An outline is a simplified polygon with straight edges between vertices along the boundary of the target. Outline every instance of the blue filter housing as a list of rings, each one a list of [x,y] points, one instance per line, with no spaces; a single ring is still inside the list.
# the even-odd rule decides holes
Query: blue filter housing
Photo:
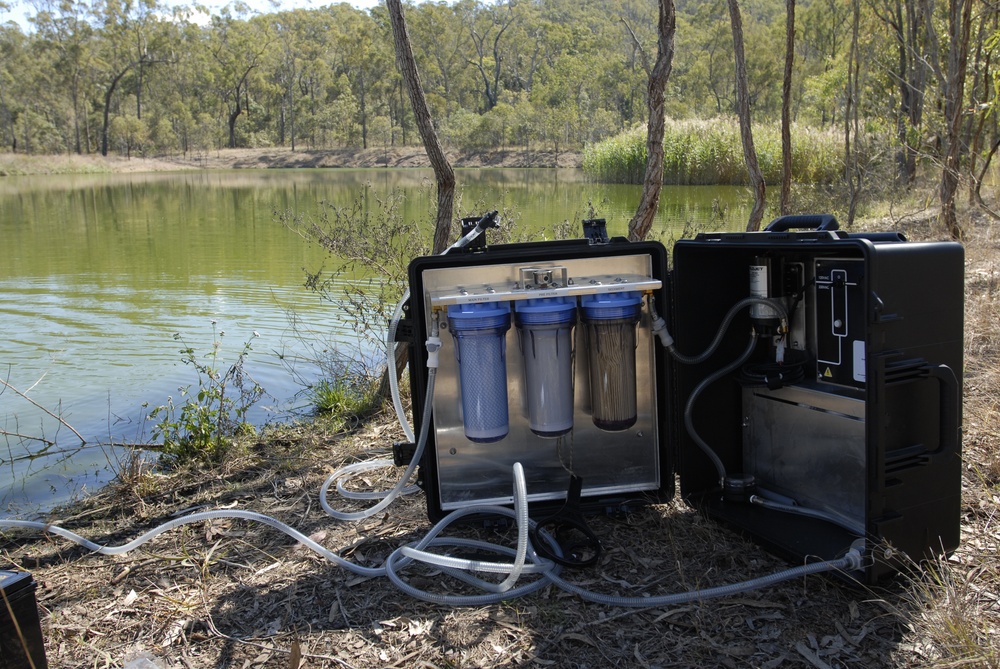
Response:
[[[573,359],[573,331],[577,318],[575,297],[554,297],[530,299],[517,302],[515,306],[515,321],[518,327],[520,345],[524,366],[525,395],[530,429],[536,435],[548,438],[561,436],[572,430],[574,411]]]
[[[448,324],[454,339],[456,359],[458,363],[463,425],[466,437],[475,443],[489,443],[501,440],[509,433],[506,362],[506,333],[509,329],[511,320],[509,302],[490,302],[453,305],[448,306]]]
[[[619,431],[629,429],[637,421],[636,384],[636,327],[641,313],[642,297],[639,291],[586,295],[581,298],[582,318],[587,336],[593,422],[597,428],[608,431]]]

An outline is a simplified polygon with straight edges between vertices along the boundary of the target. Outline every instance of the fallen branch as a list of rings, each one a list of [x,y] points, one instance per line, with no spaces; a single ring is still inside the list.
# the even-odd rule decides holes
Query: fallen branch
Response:
[[[4,430],[0,430],[0,436],[7,437],[13,437],[19,439],[43,442],[47,448],[55,445],[55,442],[41,437],[30,435],[21,434],[21,433]]]
[[[39,404],[5,380],[0,380],[0,384],[4,385],[4,388],[9,389],[22,398],[57,421],[76,435],[83,446],[87,443],[85,438],[64,419],[60,416]],[[38,439],[44,441],[44,439]]]

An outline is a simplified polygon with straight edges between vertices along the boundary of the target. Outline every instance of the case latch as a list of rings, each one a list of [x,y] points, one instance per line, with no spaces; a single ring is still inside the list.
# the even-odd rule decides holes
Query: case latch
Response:
[[[395,442],[392,447],[394,464],[397,467],[404,467],[410,465],[416,452],[416,444],[411,442]]]
[[[606,219],[602,218],[588,219],[582,221],[584,236],[591,245],[608,244],[609,240],[606,227]]]

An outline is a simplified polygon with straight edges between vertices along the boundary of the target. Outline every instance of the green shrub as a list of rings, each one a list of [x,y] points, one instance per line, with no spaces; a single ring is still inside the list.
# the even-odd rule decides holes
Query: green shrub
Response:
[[[256,332],[243,346],[235,362],[223,372],[220,367],[223,363],[220,351],[225,331],[216,332],[216,324],[213,320],[213,347],[203,360],[197,356],[194,349],[186,344],[178,332],[173,338],[182,344],[182,361],[195,369],[197,377],[197,389],[190,385],[179,388],[179,402],[175,404],[173,397],[168,397],[166,404],[154,407],[147,417],[155,422],[152,430],[153,438],[162,440],[163,452],[177,461],[202,460],[218,460],[235,437],[255,433],[255,427],[246,421],[246,413],[264,394],[264,390],[244,369],[244,364],[251,350],[251,341],[258,336]]]

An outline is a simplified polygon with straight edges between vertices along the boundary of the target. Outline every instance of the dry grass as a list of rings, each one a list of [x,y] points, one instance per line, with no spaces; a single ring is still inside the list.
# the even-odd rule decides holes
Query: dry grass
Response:
[[[276,531],[242,521],[216,521],[172,530],[124,557],[93,555],[60,539],[21,533],[0,539],[5,566],[29,569],[40,584],[38,596],[49,664],[53,667],[119,667],[141,652],[172,669],[212,667],[778,667],[1000,667],[1000,559],[998,431],[1000,246],[992,227],[981,221],[968,239],[964,505],[962,546],[950,557],[881,588],[862,588],[834,578],[812,577],[737,597],[665,609],[628,610],[594,605],[552,588],[505,604],[472,608],[439,607],[403,596],[384,579],[363,579],[325,562]],[[203,508],[240,507],[275,516],[356,562],[377,566],[394,547],[423,535],[428,526],[422,495],[399,500],[387,514],[356,524],[332,522],[318,507],[320,482],[342,461],[370,457],[401,436],[386,415],[351,436],[328,431],[322,423],[282,429],[215,469],[155,476],[145,471],[51,519],[104,543],[120,544],[180,513]],[[608,550],[596,568],[569,574],[571,581],[611,594],[665,593],[738,581],[784,568],[782,562],[675,501],[621,516],[594,518],[593,526]],[[416,571],[412,578],[455,593],[465,587],[434,572]],[[513,545],[512,537],[466,527],[460,531]],[[390,470],[367,481],[385,487],[398,472]],[[906,233],[916,239],[927,226],[914,224]]]

